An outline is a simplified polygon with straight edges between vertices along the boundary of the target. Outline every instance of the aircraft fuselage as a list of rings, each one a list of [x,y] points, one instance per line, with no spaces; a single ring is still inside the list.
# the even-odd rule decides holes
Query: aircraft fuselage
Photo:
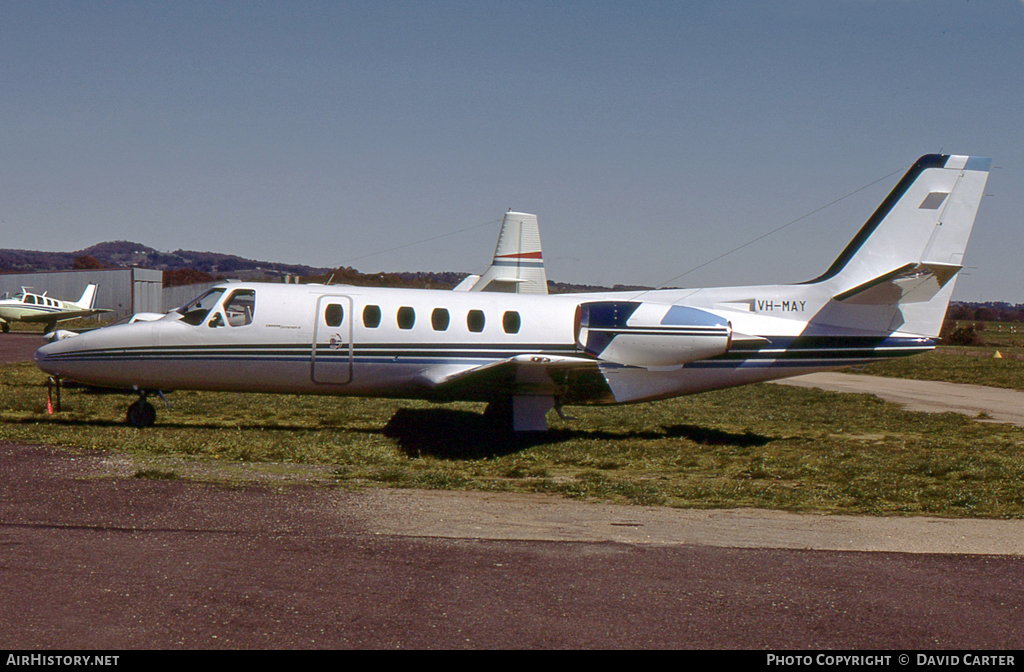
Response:
[[[221,286],[197,305],[180,309],[159,320],[106,327],[40,348],[35,361],[44,371],[93,385],[158,390],[214,390],[488,401],[504,397],[541,394],[569,404],[612,403],[660,398],[924,351],[934,346],[932,339],[851,330],[847,338],[815,338],[808,330],[808,320],[823,308],[807,289],[789,286],[620,293],[540,296],[338,286],[232,283]],[[621,324],[581,324],[580,306],[628,306],[635,311]],[[587,331],[611,334],[619,354],[596,350]],[[681,347],[692,349],[692,356],[666,360],[664,352],[675,358]],[[673,305],[685,294],[687,307]],[[673,321],[667,316],[688,310]]]

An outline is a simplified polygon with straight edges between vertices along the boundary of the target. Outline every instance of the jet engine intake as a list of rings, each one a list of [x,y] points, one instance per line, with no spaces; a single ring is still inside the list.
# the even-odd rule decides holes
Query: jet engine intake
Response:
[[[706,311],[690,307],[650,302],[624,301],[598,301],[580,304],[577,309],[575,328],[577,347],[602,361],[624,365],[651,368],[676,368],[684,364],[724,354],[731,346],[732,328],[728,320]]]

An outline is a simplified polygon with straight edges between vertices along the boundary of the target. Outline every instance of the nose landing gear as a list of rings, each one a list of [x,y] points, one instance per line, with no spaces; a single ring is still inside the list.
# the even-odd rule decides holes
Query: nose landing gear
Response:
[[[155,424],[156,416],[156,411],[152,404],[148,402],[147,397],[148,392],[144,390],[139,390],[140,398],[129,406],[127,410],[126,417],[127,424],[139,428],[151,427]],[[160,397],[169,408],[169,404],[161,391],[154,392]]]
[[[145,393],[127,408],[126,420],[129,425],[139,428],[151,427],[155,424],[156,416],[155,408],[146,399]]]

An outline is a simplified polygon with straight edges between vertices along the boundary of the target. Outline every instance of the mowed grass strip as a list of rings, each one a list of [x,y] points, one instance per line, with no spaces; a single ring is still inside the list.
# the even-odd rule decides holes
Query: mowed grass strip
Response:
[[[1024,390],[1024,350],[1017,348],[1006,348],[999,351],[1002,357],[993,357],[997,349],[990,347],[968,347],[944,348],[912,357],[898,358],[869,365],[853,372],[899,378],[940,381]]]
[[[1024,428],[974,421],[964,415],[908,413],[868,395],[847,395],[773,385],[756,385],[648,404],[565,409],[575,420],[564,421],[551,414],[551,432],[520,439],[493,431],[482,417],[483,404],[448,404],[330,397],[181,392],[170,395],[171,410],[156,398],[157,426],[139,431],[122,423],[129,397],[64,390],[64,411],[51,415],[46,412],[45,376],[28,363],[0,367],[0,441],[43,444],[129,455],[142,478],[176,478],[191,470],[207,479],[236,485],[241,464],[288,480],[290,473],[317,473],[316,482],[351,488],[376,486],[551,493],[576,498],[659,506],[706,508],[751,507],[822,513],[921,514],[956,517],[1024,518]],[[181,465],[201,465],[202,470],[183,469]]]

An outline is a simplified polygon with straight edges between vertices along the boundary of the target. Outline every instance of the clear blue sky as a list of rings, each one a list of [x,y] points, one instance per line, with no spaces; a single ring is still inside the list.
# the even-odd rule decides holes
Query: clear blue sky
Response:
[[[569,282],[659,284],[908,165],[923,153],[942,152],[992,156],[995,164],[954,298],[1024,302],[1024,9],[1022,0],[818,0],[775,2],[394,2],[17,2],[0,2],[0,247],[70,251],[108,240],[131,240],[163,250],[197,249],[317,266],[352,265],[361,270],[481,270],[492,255],[500,217],[507,208],[538,214],[549,278]],[[802,281],[822,273],[898,179],[897,173],[770,238],[675,280],[674,285],[695,286]],[[382,254],[382,250],[479,225],[465,233]]]

